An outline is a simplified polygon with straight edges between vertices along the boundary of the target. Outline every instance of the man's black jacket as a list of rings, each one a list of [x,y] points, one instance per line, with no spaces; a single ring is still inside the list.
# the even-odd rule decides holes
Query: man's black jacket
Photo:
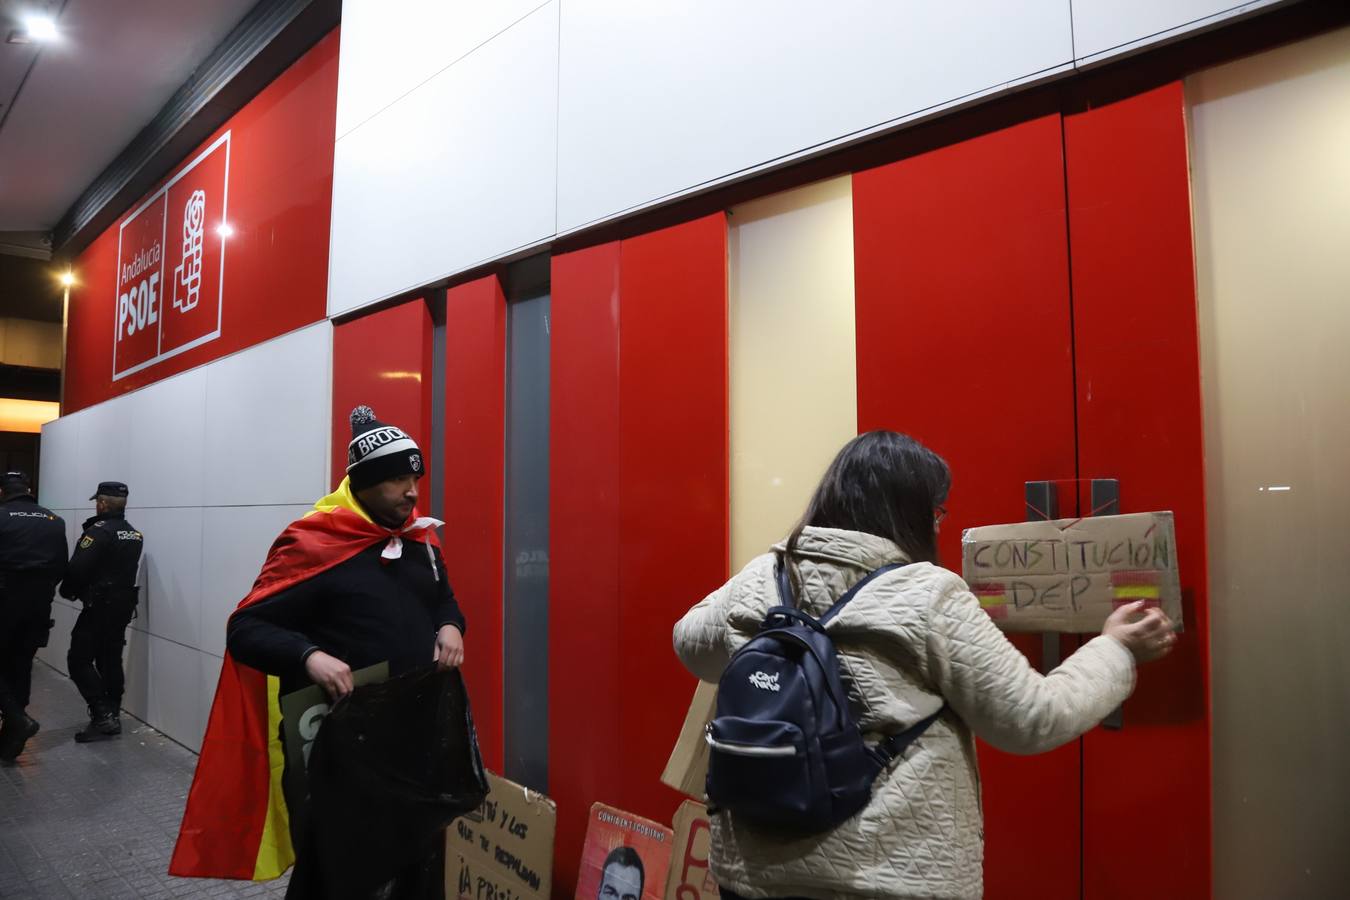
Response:
[[[32,495],[22,494],[0,501],[0,590],[27,590],[31,588],[46,592],[48,600],[56,584],[65,576],[68,550],[64,520],[37,503]]]
[[[454,596],[438,549],[430,557],[422,543],[407,541],[399,559],[383,559],[384,543],[377,543],[332,568],[235,613],[229,622],[227,646],[235,661],[280,677],[283,695],[309,684],[303,662],[317,649],[345,661],[355,671],[387,660],[391,677],[432,663],[438,628],[449,623],[464,631],[465,621]]]
[[[69,566],[60,590],[62,596],[71,599],[95,599],[101,594],[130,591],[135,588],[144,541],[143,535],[128,522],[122,513],[93,516],[83,523],[83,533],[70,560]]]

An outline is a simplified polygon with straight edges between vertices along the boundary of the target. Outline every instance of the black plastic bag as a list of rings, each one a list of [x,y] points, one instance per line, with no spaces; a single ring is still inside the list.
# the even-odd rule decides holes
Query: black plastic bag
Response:
[[[439,671],[431,667],[358,689],[332,707],[319,732],[310,757],[309,848],[315,858],[307,861],[313,874],[321,873],[324,898],[368,898],[397,877],[398,888],[381,896],[408,897],[443,896],[444,829],[457,817],[482,805],[488,791],[465,685],[458,670]]]

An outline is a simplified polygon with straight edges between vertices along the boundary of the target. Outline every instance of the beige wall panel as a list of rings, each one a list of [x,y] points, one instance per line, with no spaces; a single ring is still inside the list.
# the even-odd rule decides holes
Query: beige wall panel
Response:
[[[1199,74],[1186,84],[1192,117],[1192,161],[1205,413],[1211,582],[1214,736],[1215,896],[1231,900],[1344,896],[1350,879],[1350,778],[1350,616],[1350,271],[1350,30],[1342,30]]]
[[[843,177],[735,207],[730,218],[730,366],[731,556],[735,570],[785,536],[802,512],[825,467],[843,444],[857,433],[851,178]]]

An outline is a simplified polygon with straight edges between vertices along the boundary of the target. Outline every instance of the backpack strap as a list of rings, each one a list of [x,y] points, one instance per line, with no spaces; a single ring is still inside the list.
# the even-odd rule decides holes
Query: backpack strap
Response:
[[[780,604],[785,607],[796,609],[796,604],[791,583],[786,555],[780,555],[775,567],[775,574]]]
[[[852,586],[818,621],[822,627],[835,617],[865,586],[875,578],[887,572],[903,567],[906,563],[891,563],[874,570]],[[780,556],[775,566],[775,577],[781,605],[794,610],[797,606],[785,556]]]
[[[844,607],[868,584],[876,578],[886,573],[903,567],[905,563],[893,563],[881,567],[871,572],[855,584],[823,615],[818,619],[822,626],[826,625],[841,612]]]
[[[877,758],[883,769],[888,766],[897,758],[935,722],[946,710],[946,703],[936,712],[903,731],[885,738],[869,748]]]

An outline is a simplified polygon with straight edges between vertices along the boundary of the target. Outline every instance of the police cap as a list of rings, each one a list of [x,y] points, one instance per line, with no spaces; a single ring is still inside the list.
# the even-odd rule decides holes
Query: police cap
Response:
[[[109,481],[99,483],[95,495],[88,499],[94,500],[99,496],[118,497],[127,498],[129,494],[128,486],[124,483]]]
[[[11,493],[19,491],[25,491],[31,489],[31,480],[27,473],[20,471],[7,471],[0,478],[0,489],[7,493]]]

